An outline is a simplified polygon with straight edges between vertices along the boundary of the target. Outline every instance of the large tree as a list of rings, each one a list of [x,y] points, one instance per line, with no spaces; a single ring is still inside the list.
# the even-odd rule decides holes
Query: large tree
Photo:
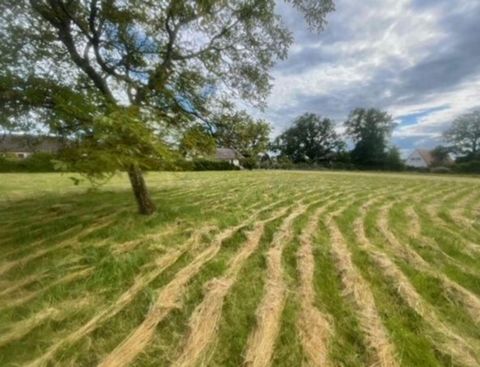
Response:
[[[373,108],[367,109],[361,108],[357,108],[350,113],[349,117],[345,123],[346,131],[346,135],[351,138],[355,145],[351,153],[352,161],[361,166],[373,168],[379,168],[384,166],[387,158],[389,138],[395,125],[391,116],[386,112]]]
[[[292,37],[275,12],[275,0],[169,0],[161,1],[139,0],[0,0],[0,103],[1,113],[0,122],[4,129],[29,131],[34,128],[68,137],[70,141],[68,154],[63,154],[70,168],[95,176],[118,170],[127,170],[141,214],[151,214],[155,209],[141,171],[158,165],[169,158],[172,131],[187,130],[189,125],[199,120],[208,123],[210,113],[217,112],[225,100],[241,99],[262,106],[271,86],[269,71],[277,59],[285,59]],[[325,14],[333,9],[332,0],[289,0],[292,5],[305,13],[306,22],[313,28],[321,29],[325,21]]]
[[[473,159],[475,158],[479,158],[480,154],[480,109],[472,112],[464,114],[455,119],[450,129],[447,130],[444,134],[445,140],[452,145],[452,150],[456,153]]]
[[[321,163],[332,160],[337,153],[345,146],[334,129],[334,124],[330,119],[321,117],[312,113],[306,113],[294,120],[292,126],[275,139],[274,148],[279,151],[281,155],[287,157],[295,163],[305,162],[316,163]]]
[[[254,158],[258,154],[266,151],[269,144],[269,135],[271,130],[271,126],[268,122],[261,120],[255,120],[244,111],[230,114],[225,114],[217,118],[214,123],[214,136],[218,146],[222,147],[233,148],[247,158]]]

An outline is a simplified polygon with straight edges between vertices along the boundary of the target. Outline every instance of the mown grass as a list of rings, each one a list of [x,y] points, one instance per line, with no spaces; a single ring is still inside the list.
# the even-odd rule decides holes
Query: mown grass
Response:
[[[25,365],[44,355],[54,344],[61,343],[49,362],[61,366],[89,366],[98,364],[142,322],[163,288],[203,250],[209,247],[217,234],[244,221],[251,222],[223,242],[218,253],[189,280],[180,302],[157,327],[154,336],[132,366],[168,366],[178,357],[189,330],[189,321],[194,310],[201,302],[208,282],[225,274],[229,263],[245,242],[247,232],[256,222],[283,208],[288,209],[283,216],[267,223],[258,247],[244,263],[225,299],[214,342],[203,358],[204,366],[238,366],[243,364],[249,336],[258,325],[256,312],[267,286],[266,261],[267,251],[284,218],[300,202],[311,206],[293,221],[292,238],[283,248],[282,265],[287,292],[271,361],[274,366],[295,366],[309,363],[296,328],[299,311],[299,284],[297,251],[300,245],[299,237],[315,209],[325,205],[325,215],[341,209],[340,214],[334,218],[346,241],[354,263],[372,291],[377,310],[395,348],[401,366],[450,366],[459,365],[435,340],[430,326],[410,307],[360,244],[353,224],[366,200],[376,199],[367,210],[364,222],[367,236],[372,245],[389,256],[422,298],[452,330],[476,346],[480,346],[480,330],[457,297],[446,291],[441,281],[398,256],[378,228],[378,217],[383,206],[393,203],[388,212],[389,229],[403,247],[415,252],[434,269],[480,298],[480,229],[478,217],[480,181],[470,178],[388,174],[317,172],[258,172],[151,173],[146,177],[159,210],[151,217],[138,216],[125,175],[116,176],[104,186],[92,188],[85,182],[75,187],[67,174],[0,174],[0,339],[26,320],[32,320],[48,308],[57,309],[56,316],[45,319],[14,340],[0,344],[0,366]],[[334,366],[364,366],[376,359],[359,324],[357,307],[346,294],[339,272],[331,254],[331,239],[322,217],[319,221],[312,245],[315,263],[315,305],[327,318],[332,327],[327,357]],[[154,260],[185,244],[196,230],[211,226],[211,232],[204,235],[198,247],[187,251],[149,283],[117,314],[101,320],[95,328],[71,344],[61,342],[102,311],[111,307],[139,276],[155,268]],[[422,238],[412,238],[405,210],[411,207],[417,212]],[[92,270],[80,278],[62,282],[65,277],[83,269]],[[470,221],[468,227],[453,219],[457,209]],[[270,205],[264,212],[254,213]]]

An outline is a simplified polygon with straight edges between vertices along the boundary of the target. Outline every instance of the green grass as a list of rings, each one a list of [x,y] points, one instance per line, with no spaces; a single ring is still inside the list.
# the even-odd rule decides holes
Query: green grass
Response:
[[[258,248],[243,261],[239,274],[224,300],[215,333],[198,361],[207,366],[240,366],[247,352],[249,337],[258,326],[257,310],[268,286],[267,253],[275,235],[290,212],[301,202],[307,206],[291,224],[292,238],[284,243],[281,263],[286,293],[273,341],[270,364],[276,366],[298,366],[309,362],[297,326],[300,304],[297,250],[300,244],[299,237],[316,207],[325,206],[325,214],[341,210],[334,219],[343,235],[355,266],[371,291],[376,307],[400,366],[464,366],[442,343],[444,336],[411,307],[391,281],[376,265],[370,253],[361,247],[353,224],[365,202],[375,199],[366,211],[364,221],[367,237],[372,246],[389,257],[437,318],[468,345],[473,359],[480,365],[480,326],[458,296],[447,291],[441,280],[398,254],[377,227],[381,208],[392,203],[388,213],[388,228],[404,249],[418,254],[434,271],[467,290],[480,302],[480,227],[477,221],[480,208],[480,181],[476,178],[369,173],[256,171],[247,172],[149,173],[146,178],[159,211],[150,217],[138,216],[126,176],[118,175],[103,186],[92,188],[84,181],[76,187],[68,174],[1,174],[0,182],[0,366],[28,365],[55,348],[47,363],[58,366],[90,366],[98,364],[135,330],[150,312],[159,292],[213,243],[215,236],[239,224],[245,225],[223,241],[218,252],[189,278],[178,302],[158,325],[153,336],[133,361],[132,366],[170,366],[178,358],[190,332],[190,318],[203,301],[207,283],[224,275],[230,262],[245,244],[247,233],[260,220],[267,219],[282,209],[286,210],[279,218],[266,222]],[[333,245],[325,221],[321,216],[311,244],[314,256],[314,306],[325,315],[331,327],[326,357],[333,366],[364,366],[374,363],[377,357],[360,326],[358,306],[348,295],[331,251]],[[70,342],[69,337],[101,312],[112,307],[141,275],[155,270],[157,260],[186,244],[194,231],[208,227],[212,232],[203,236],[198,246],[187,251],[149,282],[140,286],[137,294],[114,315],[100,319],[91,330]],[[406,211],[412,207],[418,215],[421,237],[413,237]],[[91,271],[70,280],[70,275],[86,269]],[[38,317],[49,310],[55,315],[37,321]],[[463,219],[455,220],[454,215],[463,215]]]

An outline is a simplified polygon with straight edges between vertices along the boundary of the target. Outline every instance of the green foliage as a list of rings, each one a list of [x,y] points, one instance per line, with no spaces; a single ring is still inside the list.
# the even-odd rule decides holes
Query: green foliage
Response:
[[[54,164],[55,156],[51,154],[47,153],[34,153],[28,157],[23,159],[12,157],[6,155],[4,156],[0,155],[0,172],[54,172],[55,170]]]
[[[296,119],[291,127],[278,137],[274,143],[274,149],[280,152],[281,155],[287,157],[294,163],[323,163],[335,160],[337,155],[343,150],[344,144],[334,129],[334,124],[330,119],[321,117],[311,113],[306,113]]]
[[[326,21],[323,14],[333,11],[335,9],[334,2],[331,0],[317,1],[319,0],[287,0],[287,2],[292,4],[296,8],[305,14],[305,18],[307,23],[310,27],[315,29],[320,30],[326,25]]]
[[[451,164],[450,160],[450,151],[451,149],[440,145],[436,147],[431,151],[432,158],[433,156],[434,162],[431,164],[434,166],[443,166]]]
[[[256,157],[248,157],[240,160],[240,163],[243,168],[251,170],[259,167],[259,163]]]
[[[204,159],[198,159],[190,160],[180,159],[175,162],[173,166],[168,168],[174,171],[222,171],[237,170],[240,169],[227,161],[219,161]]]
[[[385,160],[384,168],[388,170],[400,171],[405,169],[405,166],[401,157],[400,151],[397,147],[393,146],[388,149]]]
[[[267,150],[269,143],[269,135],[271,131],[271,127],[268,122],[261,120],[255,120],[244,111],[217,116],[214,126],[215,130],[214,136],[218,146],[228,148],[234,149],[245,157],[256,158],[257,154],[263,153]]]
[[[90,126],[90,132],[83,135],[70,143],[62,153],[62,157],[67,163],[66,170],[79,172],[94,180],[102,180],[120,170],[126,170],[132,165],[137,165],[142,169],[164,169],[171,166],[177,157],[172,148],[158,137],[150,126],[144,123],[138,108],[134,106],[130,107],[118,107],[113,109],[106,115],[93,119]]]
[[[438,174],[444,174],[451,173],[452,171],[450,168],[442,166],[435,166],[430,169],[430,172]]]
[[[216,171],[233,170],[237,170],[240,169],[227,161],[218,161],[202,159],[198,159],[193,161],[193,170],[196,171]]]
[[[394,127],[393,119],[387,112],[381,111],[374,108],[367,109],[361,108],[356,108],[350,115],[348,119],[345,123],[347,136],[351,138],[356,145],[351,153],[353,163],[366,168],[380,168],[384,165],[387,158],[387,150],[388,140]]]
[[[469,160],[475,160],[479,158],[480,154],[480,109],[460,116],[455,120],[450,128],[444,134],[444,139],[452,145],[452,150],[456,153],[464,156]]]
[[[196,125],[187,130],[183,135],[180,142],[180,152],[185,156],[195,157],[202,156],[208,156],[214,154],[216,146],[214,138],[209,134],[205,130],[202,126]]]
[[[457,162],[452,168],[455,172],[462,173],[476,174],[480,174],[480,160],[471,160],[473,161],[461,162]]]

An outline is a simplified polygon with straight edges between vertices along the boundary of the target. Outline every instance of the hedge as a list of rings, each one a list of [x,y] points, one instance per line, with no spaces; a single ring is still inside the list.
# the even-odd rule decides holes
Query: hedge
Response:
[[[0,172],[6,173],[11,172],[54,172],[55,170],[54,165],[52,161],[56,158],[54,155],[47,153],[34,153],[28,157],[23,159],[0,155]]]

